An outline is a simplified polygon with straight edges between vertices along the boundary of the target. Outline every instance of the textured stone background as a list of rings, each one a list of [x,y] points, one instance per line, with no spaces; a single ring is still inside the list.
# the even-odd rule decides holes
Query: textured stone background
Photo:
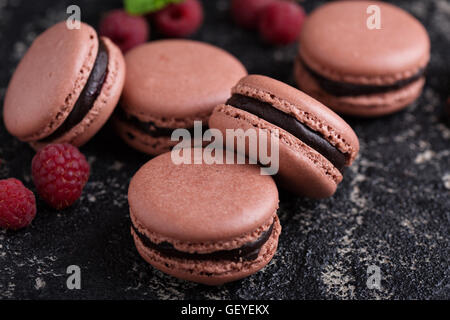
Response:
[[[176,280],[151,268],[138,256],[129,233],[129,221],[126,193],[131,175],[149,159],[121,144],[108,126],[82,149],[92,165],[92,176],[81,199],[74,207],[57,213],[38,201],[38,214],[31,227],[19,232],[0,231],[0,298],[34,298],[193,299],[311,299],[387,299],[450,298],[449,266],[450,172],[450,130],[443,118],[444,102],[450,90],[450,2],[445,0],[427,1],[400,1],[396,3],[419,18],[426,25],[432,40],[432,56],[427,85],[420,100],[405,111],[391,116],[372,120],[348,119],[360,138],[361,152],[358,161],[345,173],[345,178],[334,197],[320,201],[296,198],[280,190],[281,201],[279,213],[283,227],[278,253],[268,267],[250,278],[218,288],[212,288]],[[65,18],[67,4],[77,3],[82,7],[82,20],[95,25],[102,13],[109,8],[120,7],[122,1],[46,1],[0,0],[0,95],[2,102],[9,78],[21,57],[34,38],[47,27]],[[232,24],[228,12],[228,0],[204,1],[206,9],[206,22],[195,38],[221,46],[239,57],[251,73],[265,74],[292,84],[292,64],[297,47],[275,48],[262,44],[254,33],[243,31]],[[16,176],[32,188],[29,169],[33,152],[28,146],[11,137],[0,123],[0,179]],[[66,289],[66,268],[74,263],[82,268],[82,290],[72,291]],[[382,290],[366,288],[368,265],[380,266],[382,274]],[[309,12],[322,1],[305,0],[303,4]]]

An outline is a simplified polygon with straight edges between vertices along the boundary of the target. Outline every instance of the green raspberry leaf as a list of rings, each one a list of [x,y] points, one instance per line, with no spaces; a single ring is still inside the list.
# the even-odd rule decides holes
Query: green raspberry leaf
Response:
[[[124,7],[127,13],[134,15],[141,15],[160,10],[164,7],[172,3],[178,3],[184,0],[124,0]]]

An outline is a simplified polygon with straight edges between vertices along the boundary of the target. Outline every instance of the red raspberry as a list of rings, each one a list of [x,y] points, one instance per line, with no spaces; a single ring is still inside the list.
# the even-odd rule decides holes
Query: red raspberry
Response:
[[[293,42],[297,40],[301,30],[302,25],[305,19],[306,15],[302,7],[295,2],[285,1],[277,1],[266,6],[261,13],[259,24],[259,30],[263,38],[270,43],[280,45],[285,45]]]
[[[149,31],[150,29],[147,21],[144,17],[138,16],[133,16],[128,14],[122,10],[118,9],[109,12],[102,20],[100,23],[99,31],[100,35],[110,38],[122,51],[124,53],[133,48],[145,42],[149,39]]]
[[[276,0],[232,0],[231,5],[231,13],[235,22],[242,27],[252,29],[256,29],[258,26],[259,17],[262,10],[265,7]]]
[[[0,228],[3,228],[16,230],[28,226],[34,218],[36,214],[36,203],[34,194],[28,189],[17,179],[11,178],[12,179],[0,180]]]
[[[52,207],[59,210],[71,206],[80,196],[85,185],[88,180],[90,169],[85,157],[77,148],[69,144],[53,144],[47,146],[38,152],[34,157],[32,161],[32,175],[38,194]]]
[[[154,22],[158,30],[165,35],[171,37],[185,37],[191,35],[199,28],[203,20],[203,9],[201,3],[197,0],[187,0],[178,4],[172,4],[168,6],[160,11],[155,13],[153,17],[154,18]]]

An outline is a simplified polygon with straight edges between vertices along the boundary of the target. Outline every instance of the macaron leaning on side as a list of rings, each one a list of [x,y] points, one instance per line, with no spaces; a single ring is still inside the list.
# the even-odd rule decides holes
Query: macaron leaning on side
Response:
[[[275,138],[279,143],[279,168],[276,178],[285,188],[296,194],[313,198],[325,198],[334,194],[338,185],[342,180],[344,168],[352,164],[359,150],[359,141],[351,127],[339,116],[319,102],[299,90],[277,80],[262,75],[250,75],[240,80],[238,84],[232,89],[232,97],[224,104],[216,107],[209,121],[210,128],[219,129],[223,135],[227,136],[227,129],[244,129],[244,135],[247,130],[256,130],[258,139],[261,140],[261,129]],[[246,147],[247,156],[250,148]]]
[[[430,58],[430,40],[426,30],[420,22],[409,13],[391,4],[378,1],[336,1],[323,5],[312,12],[305,22],[301,33],[299,51],[295,65],[295,73],[299,88],[339,113],[363,117],[374,117],[388,114],[401,110],[416,100],[420,95],[425,82],[425,71]],[[380,22],[379,27],[374,23]]]
[[[194,121],[201,121],[206,127],[209,116],[216,105],[225,102],[233,85],[242,77],[248,73],[242,63],[229,53],[219,48],[206,43],[189,40],[172,39],[174,40],[161,40],[142,45],[128,52],[125,57],[127,65],[127,74],[120,106],[114,116],[113,121],[118,134],[127,144],[140,151],[153,155],[157,155],[170,150],[178,141],[171,141],[171,133],[178,128],[183,128],[193,131]]]
[[[68,29],[65,21],[51,27],[36,38],[17,67],[10,81],[5,97],[3,114],[5,125],[10,134],[38,149],[50,143],[70,143],[76,146],[81,146],[91,139],[106,122],[112,113],[120,97],[125,77],[125,64],[121,51],[106,37],[99,38],[95,30],[87,24],[81,23],[80,29]]]
[[[209,285],[219,285],[252,275],[269,263],[276,251],[281,228],[277,215],[278,203],[278,190],[272,178],[260,174],[260,169],[257,165],[219,164],[174,164],[170,152],[156,157],[143,166],[132,179],[129,188],[128,196],[132,225],[131,230],[138,252],[145,260],[156,268],[177,278]]]

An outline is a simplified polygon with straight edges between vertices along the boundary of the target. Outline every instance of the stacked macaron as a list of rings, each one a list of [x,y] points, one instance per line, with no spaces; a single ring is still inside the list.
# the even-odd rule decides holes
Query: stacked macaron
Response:
[[[143,258],[157,269],[181,279],[212,285],[217,285],[243,278],[260,270],[271,260],[276,251],[281,228],[277,215],[278,203],[278,191],[272,177],[260,175],[259,167],[253,165],[185,164],[175,165],[171,158],[171,153],[165,153],[151,160],[138,171],[130,183],[128,195],[132,225],[131,231],[138,251]]]
[[[250,75],[240,80],[232,90],[232,97],[223,105],[219,105],[214,111],[209,121],[209,127],[219,129],[225,136],[227,129],[243,129],[243,135],[247,129],[265,129],[272,135],[279,137],[279,171],[277,177],[281,184],[296,194],[316,198],[330,197],[336,191],[337,185],[341,182],[344,167],[351,165],[359,150],[359,144],[357,136],[348,124],[335,113],[316,100],[289,85],[268,77],[257,75]]]
[[[226,101],[230,89],[239,79],[247,74],[246,70],[240,61],[225,51],[209,44],[188,40],[160,40],[139,46],[126,54],[127,74],[120,106],[114,117],[114,123],[119,135],[126,143],[140,151],[153,155],[157,155],[170,150],[177,142],[171,140],[171,134],[175,129],[180,128],[192,129],[196,120],[206,123],[215,106]]]
[[[4,102],[3,116],[6,128],[14,136],[23,141],[30,143],[33,148],[38,149],[47,144],[68,142],[79,147],[91,139],[106,122],[116,106],[121,94],[125,77],[125,64],[121,51],[106,37],[99,38],[93,28],[81,22],[80,29],[68,29],[64,20],[47,30],[36,39],[23,58],[14,73],[7,90]]]
[[[304,24],[300,39],[300,47],[295,68],[296,77],[300,89],[319,100],[329,107],[341,113],[357,116],[370,117],[388,114],[404,108],[417,99],[421,92],[425,82],[424,74],[430,57],[430,41],[424,26],[410,14],[399,8],[387,3],[375,1],[335,1],[320,7],[310,15]]]

